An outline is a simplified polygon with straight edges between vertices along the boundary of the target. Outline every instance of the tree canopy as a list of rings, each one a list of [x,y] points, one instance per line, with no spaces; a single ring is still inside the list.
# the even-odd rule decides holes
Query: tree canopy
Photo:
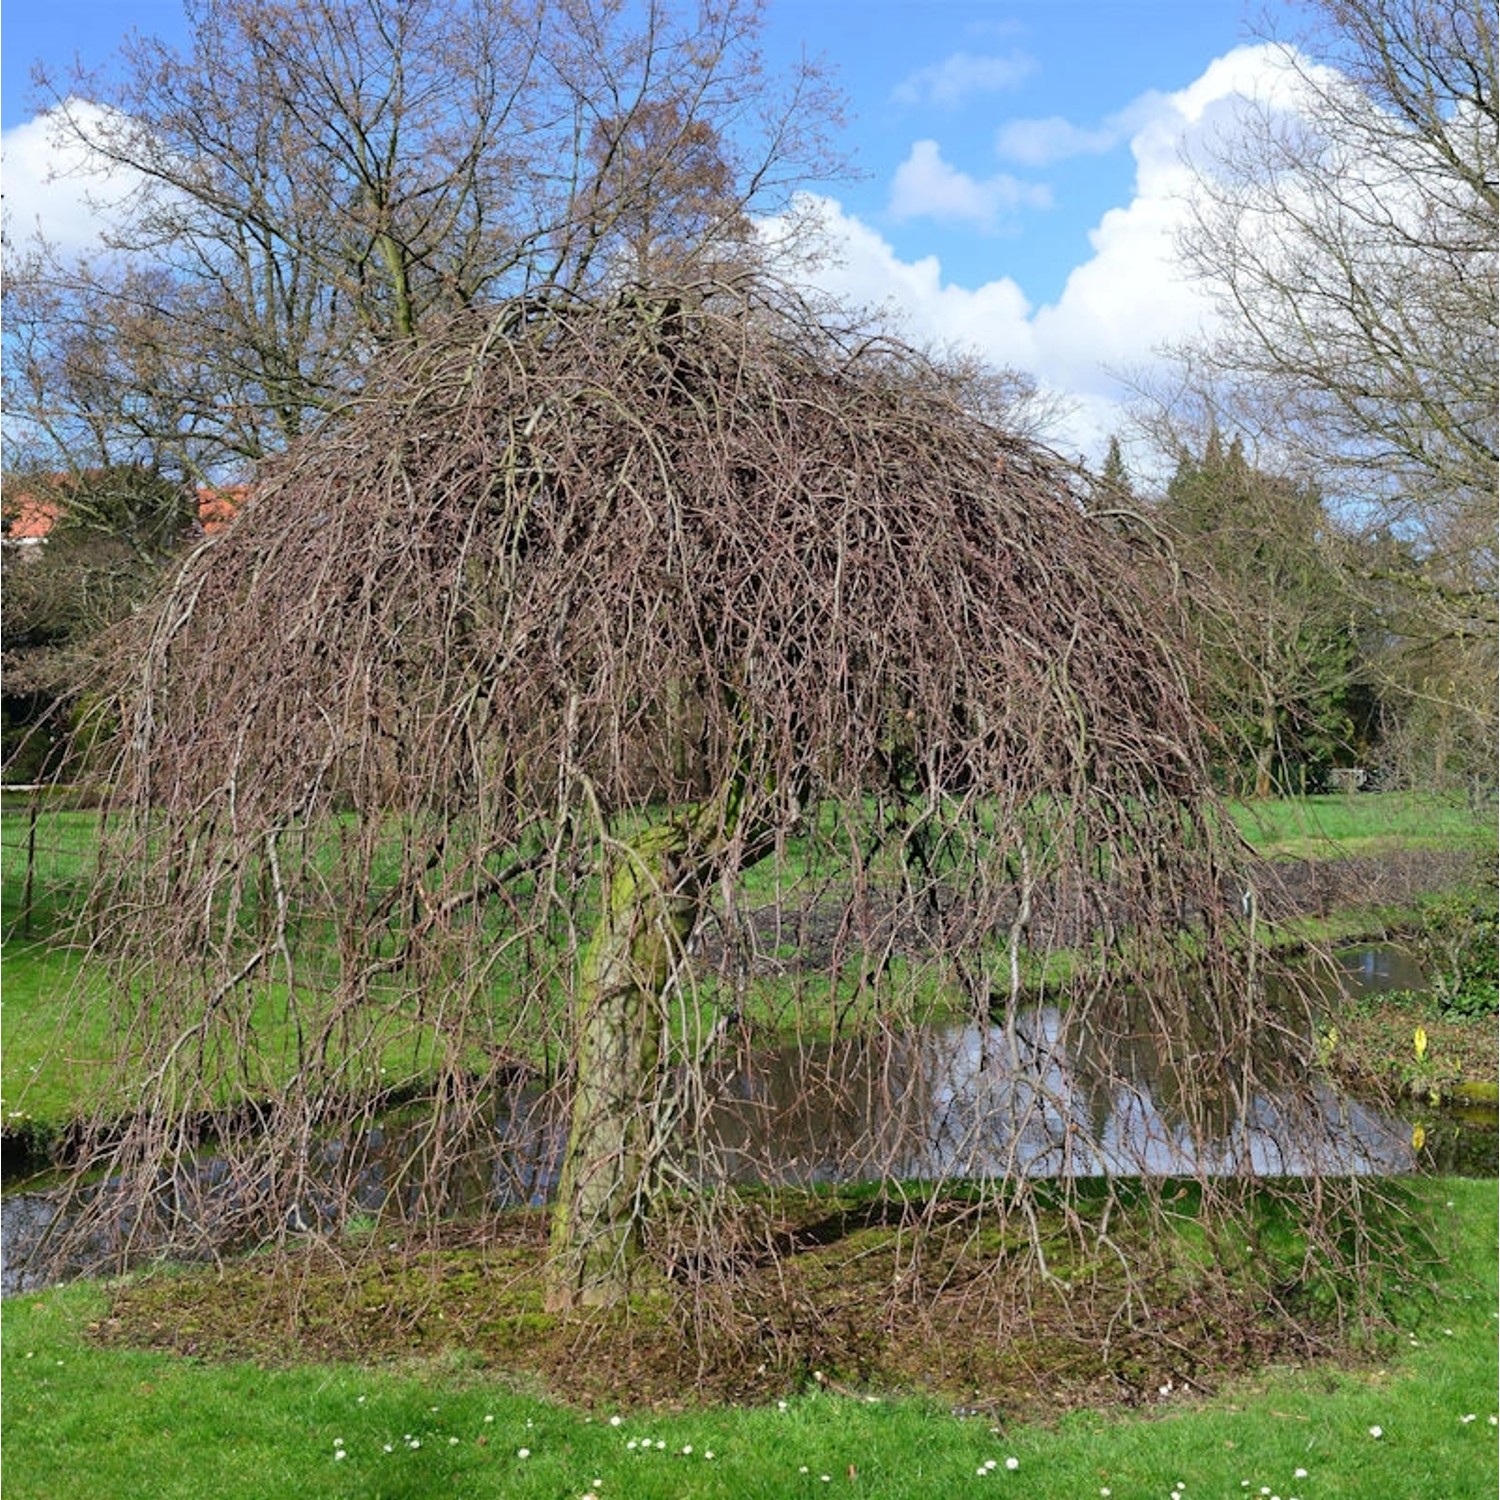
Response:
[[[1206,706],[1219,732],[1216,758],[1236,794],[1261,797],[1319,786],[1329,768],[1362,749],[1368,761],[1370,725],[1357,723],[1360,631],[1372,623],[1348,596],[1341,573],[1343,541],[1314,489],[1255,469],[1237,437],[1226,446],[1217,431],[1211,431],[1201,455],[1183,456],[1156,512],[1194,583],[1194,620],[1208,671]]]

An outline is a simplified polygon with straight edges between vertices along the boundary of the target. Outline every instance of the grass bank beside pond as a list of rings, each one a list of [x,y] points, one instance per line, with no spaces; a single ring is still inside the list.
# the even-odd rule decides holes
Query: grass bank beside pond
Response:
[[[1277,798],[1231,805],[1236,824],[1248,843],[1264,858],[1321,860],[1416,850],[1494,852],[1497,847],[1497,822],[1495,805],[1475,806],[1462,797],[1416,792],[1353,792],[1294,798]]]
[[[81,897],[93,866],[93,840],[98,815],[87,811],[21,804],[0,811],[0,913],[4,922],[4,1048],[0,1058],[0,1120],[8,1144],[27,1147],[21,1154],[35,1160],[61,1127],[111,1084],[108,1004],[104,996],[81,1006],[66,1004],[80,973],[78,956],[60,946],[68,912]],[[1493,867],[1497,823],[1490,809],[1471,809],[1464,801],[1407,793],[1356,793],[1239,805],[1234,813],[1249,842],[1267,860],[1378,860],[1382,855],[1473,856],[1473,870]],[[1376,904],[1363,879],[1355,877],[1332,891],[1293,891],[1290,909],[1317,908],[1313,913],[1277,922],[1277,942],[1362,940],[1387,931],[1422,929],[1434,902],[1425,894],[1411,895],[1406,905]],[[1426,1075],[1442,1065],[1445,1086],[1496,1080],[1492,1027],[1487,1014],[1472,1017],[1441,1016]],[[1404,1015],[1387,1024],[1341,1028],[1345,1053],[1334,1069],[1349,1078],[1372,1078],[1410,1070]],[[383,1081],[394,1087],[415,1077],[414,1049],[404,1043]],[[759,1014],[778,1014],[777,980],[766,980],[757,998]],[[1388,1043],[1395,1049],[1386,1060],[1372,1052]],[[275,1026],[267,1030],[267,1051],[275,1053]],[[827,1010],[838,1016],[840,996],[832,994]],[[405,1039],[405,1022],[397,1015],[392,1023]]]
[[[1175,1385],[1134,1412],[1081,1408],[1049,1421],[1018,1422],[1003,1405],[966,1417],[929,1401],[840,1392],[814,1381],[782,1402],[663,1415],[633,1403],[626,1388],[588,1413],[537,1399],[507,1376],[456,1354],[370,1366],[352,1362],[274,1367],[98,1344],[93,1330],[110,1314],[108,1289],[89,1283],[7,1302],[2,1326],[6,1500],[47,1500],[85,1492],[99,1500],[150,1495],[156,1500],[258,1500],[280,1494],[338,1500],[513,1497],[517,1500],[696,1500],[848,1494],[899,1500],[988,1493],[1032,1500],[1279,1495],[1286,1500],[1492,1500],[1497,1491],[1497,1183],[1437,1180],[1415,1186],[1425,1211],[1450,1230],[1452,1248],[1435,1291],[1395,1309],[1401,1332],[1347,1365],[1278,1366],[1224,1385],[1210,1398]]]

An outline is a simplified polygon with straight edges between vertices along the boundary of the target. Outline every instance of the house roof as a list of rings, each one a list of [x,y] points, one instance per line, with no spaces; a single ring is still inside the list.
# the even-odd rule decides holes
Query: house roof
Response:
[[[198,520],[205,534],[213,535],[226,529],[248,497],[250,487],[244,483],[221,487],[199,486],[197,492]]]
[[[6,540],[13,543],[34,544],[45,540],[66,510],[65,502],[23,490],[0,497],[0,520]],[[244,483],[224,486],[197,486],[197,521],[205,535],[213,535],[226,529],[248,496],[249,486]],[[55,476],[62,483],[66,476]]]
[[[3,520],[6,538],[14,542],[39,542],[49,534],[61,513],[59,502],[39,498],[29,493],[23,493],[15,497],[7,496],[0,507],[0,516]]]

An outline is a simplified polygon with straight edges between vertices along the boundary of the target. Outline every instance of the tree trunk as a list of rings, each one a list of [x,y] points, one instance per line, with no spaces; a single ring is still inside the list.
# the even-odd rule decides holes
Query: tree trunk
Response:
[[[663,1050],[667,1019],[665,995],[702,910],[707,853],[693,817],[650,827],[617,846],[606,861],[600,923],[584,957],[577,996],[575,1090],[570,1131],[552,1214],[548,1310],[608,1305],[627,1295],[643,1242],[643,1228],[663,1144],[659,1128],[667,1065]]]

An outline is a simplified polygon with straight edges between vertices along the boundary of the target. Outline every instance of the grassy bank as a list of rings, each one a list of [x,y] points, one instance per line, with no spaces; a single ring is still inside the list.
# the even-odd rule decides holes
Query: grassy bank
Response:
[[[1427,1211],[1450,1228],[1453,1245],[1435,1292],[1398,1310],[1404,1329],[1353,1367],[1279,1367],[1205,1397],[1176,1385],[1133,1414],[1082,1409],[1054,1421],[1020,1424],[999,1408],[962,1418],[927,1402],[840,1393],[817,1383],[785,1402],[663,1416],[633,1405],[626,1390],[590,1413],[567,1409],[518,1391],[515,1380],[458,1354],[370,1367],[344,1362],[276,1368],[97,1344],[90,1330],[108,1315],[106,1290],[86,1284],[8,1302],[2,1331],[7,1500],[53,1500],[61,1494],[235,1500],[281,1495],[419,1500],[427,1496],[668,1500],[846,1494],[894,1499],[990,1493],[1037,1499],[1232,1495],[1399,1500],[1490,1500],[1496,1492],[1496,1182],[1436,1181],[1419,1186]]]
[[[1231,809],[1241,834],[1261,857],[1276,859],[1325,859],[1386,854],[1410,850],[1463,851],[1493,854],[1497,845],[1497,825],[1494,807],[1475,808],[1462,798],[1414,792],[1363,793],[1355,792],[1235,804]]]

